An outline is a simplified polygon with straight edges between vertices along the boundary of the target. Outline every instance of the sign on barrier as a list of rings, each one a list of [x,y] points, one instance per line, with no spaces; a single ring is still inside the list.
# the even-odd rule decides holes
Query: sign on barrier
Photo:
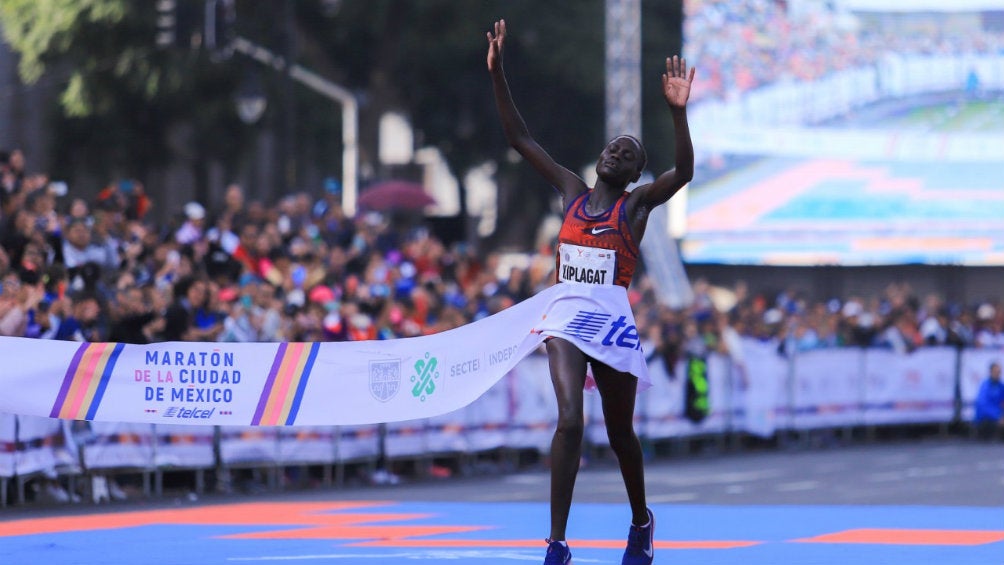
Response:
[[[775,343],[745,339],[740,363],[718,354],[710,355],[707,366],[709,416],[697,425],[684,418],[684,365],[681,361],[672,378],[659,357],[654,358],[649,372],[654,386],[638,398],[635,423],[639,435],[655,440],[709,433],[743,432],[769,438],[777,429],[804,430],[831,426],[949,422],[953,415],[956,377],[963,402],[970,407],[990,362],[1004,360],[1001,350],[966,350],[959,359],[952,348],[926,348],[904,356],[890,350],[830,349],[798,353],[789,358],[779,355]],[[410,457],[433,453],[475,452],[502,447],[548,451],[558,414],[545,355],[533,354],[520,361],[503,379],[469,407],[432,418],[386,424],[385,454],[390,457]],[[219,455],[224,465],[323,464],[376,458],[380,453],[379,425],[283,427],[222,426],[219,430]],[[215,429],[210,426],[91,423],[93,435],[82,449],[83,460],[90,469],[150,467],[208,468],[215,465]],[[0,475],[55,473],[58,467],[77,464],[68,420],[0,414]],[[586,394],[587,439],[595,445],[607,445],[599,394]]]
[[[742,396],[742,401],[744,408],[744,426],[743,431],[761,437],[770,437],[779,429],[791,429],[793,425],[789,382],[791,373],[790,360],[778,354],[776,342],[763,342],[745,338],[742,342],[746,381]]]
[[[468,443],[465,431],[466,423],[465,416],[468,406],[454,413],[450,413],[429,418],[424,420],[423,439],[424,446],[422,450],[424,453],[435,454],[463,453],[468,451]]]
[[[974,403],[981,385],[989,374],[989,366],[993,361],[1004,365],[1004,351],[992,349],[969,349],[962,352],[960,363],[959,378],[960,398],[962,409],[961,417],[965,421],[972,421],[975,414]]]
[[[8,478],[15,476],[15,455],[17,443],[16,432],[16,416],[12,414],[0,413],[0,477]]]
[[[732,364],[730,359],[726,356],[718,354],[710,354],[707,359],[708,398],[709,410],[707,417],[694,427],[702,434],[708,434],[723,433],[729,430],[732,416],[731,410],[733,393],[731,377]]]
[[[336,436],[337,428],[333,426],[307,426],[295,428],[285,427],[278,428],[278,462],[283,465],[329,464],[336,461]]]
[[[871,425],[880,424],[930,423],[951,421],[954,408],[954,390],[956,375],[956,351],[950,348],[923,348],[909,354],[898,354],[890,350],[866,350],[865,367],[864,422]]]
[[[508,424],[511,418],[511,412],[512,380],[504,377],[481,397],[463,410],[463,417],[465,424],[465,435],[467,442],[467,449],[471,452],[487,451],[507,446],[507,434]]]
[[[219,451],[221,462],[224,466],[244,466],[256,464],[275,464],[278,460],[278,432],[276,427],[221,426]]]
[[[15,470],[18,475],[26,475],[39,473],[52,477],[56,477],[56,468],[60,459],[57,453],[65,442],[63,421],[33,416],[18,416],[17,449],[15,453]]]
[[[190,469],[209,468],[215,466],[215,455],[214,451],[215,439],[214,428],[207,426],[195,426],[169,425],[154,425],[153,430],[155,438],[155,467],[160,468],[186,468]]]
[[[386,457],[411,457],[427,453],[426,440],[426,424],[424,420],[410,420],[401,422],[386,423],[386,433],[384,442]]]
[[[148,424],[89,422],[90,432],[82,450],[83,466],[89,470],[122,468],[149,469],[155,466],[154,437],[153,426]]]
[[[692,426],[683,416],[684,405],[685,363],[678,363],[672,375],[666,370],[663,360],[657,356],[650,367],[650,373],[654,386],[639,399],[645,406],[644,411],[645,417],[639,429],[639,434],[653,440],[667,439],[674,437],[682,437],[690,434]]]
[[[505,377],[510,380],[513,393],[511,397],[512,407],[507,446],[519,449],[536,449],[541,452],[545,452],[549,449],[557,417],[557,405],[549,375],[548,360],[545,355],[533,354],[522,361]]]
[[[380,451],[379,425],[365,425],[363,426],[340,426],[336,428],[336,451],[337,457],[336,462],[346,462],[373,459],[377,457]]]
[[[863,422],[862,405],[864,394],[863,380],[864,354],[862,350],[855,348],[843,349],[821,349],[800,353],[793,359],[793,427],[798,430],[859,425]]]

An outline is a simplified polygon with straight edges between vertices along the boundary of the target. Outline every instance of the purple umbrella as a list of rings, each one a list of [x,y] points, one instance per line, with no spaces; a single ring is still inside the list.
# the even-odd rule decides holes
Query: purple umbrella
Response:
[[[427,206],[436,204],[435,200],[426,193],[422,185],[414,182],[399,180],[390,180],[374,184],[363,190],[358,201],[359,208],[375,211],[402,210],[421,210]]]

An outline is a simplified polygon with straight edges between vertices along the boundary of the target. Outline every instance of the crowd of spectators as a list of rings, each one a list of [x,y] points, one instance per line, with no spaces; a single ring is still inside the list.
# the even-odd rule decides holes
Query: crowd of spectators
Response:
[[[519,274],[535,278],[521,283],[518,275],[502,284],[494,274],[492,257],[480,259],[460,245],[449,250],[421,224],[394,225],[386,216],[373,212],[347,218],[342,212],[337,188],[315,202],[306,194],[295,194],[270,207],[246,202],[240,185],[228,186],[222,207],[211,211],[196,201],[184,205],[177,222],[154,223],[147,219],[152,204],[138,181],[126,181],[109,184],[93,201],[59,193],[44,175],[24,174],[23,155],[16,151],[5,154],[0,223],[0,280],[0,335],[93,341],[108,340],[135,343],[174,340],[265,341],[326,341],[394,338],[432,333],[462,325],[521,299],[548,274],[536,268]]]
[[[499,311],[542,290],[553,282],[553,255],[549,244],[516,260],[495,252],[478,253],[470,244],[444,245],[420,220],[399,222],[375,211],[345,216],[335,182],[316,200],[305,193],[289,195],[272,207],[246,200],[240,185],[227,186],[222,204],[211,210],[194,201],[179,209],[177,221],[153,222],[149,213],[154,203],[137,180],[111,183],[90,200],[74,196],[42,174],[26,174],[24,154],[17,150],[1,154],[2,182],[0,189],[0,335],[66,340],[138,343],[187,340],[228,341],[345,341],[419,336],[454,328]],[[905,352],[928,345],[1004,347],[1004,308],[992,302],[964,306],[947,304],[937,295],[918,298],[907,284],[891,284],[882,295],[814,300],[803,290],[749,290],[741,281],[729,290],[694,281],[695,302],[683,311],[658,305],[655,282],[640,272],[629,294],[648,350],[671,361],[694,349],[736,353],[739,336],[776,341],[782,354],[837,346],[886,347]]]
[[[837,2],[797,3],[780,0],[687,0],[685,24],[686,57],[702,74],[692,95],[693,100],[731,97],[770,83],[789,80],[810,81],[840,70],[877,64],[887,53],[908,53],[926,55],[970,53],[1000,53],[1004,48],[1004,33],[972,29],[963,31],[943,25],[944,20],[932,14],[926,22],[916,22],[908,31],[892,25],[863,25],[859,18],[842,10]]]
[[[83,198],[42,174],[26,173],[24,154],[17,150],[0,154],[0,335],[60,340],[138,343],[191,340],[240,342],[373,340],[417,336],[452,329],[504,309],[553,284],[553,251],[547,243],[534,252],[514,255],[478,251],[469,244],[444,245],[417,216],[405,221],[372,211],[349,217],[343,212],[337,183],[329,183],[318,198],[302,193],[287,196],[273,206],[247,201],[240,185],[229,185],[219,207],[190,202],[177,210],[175,221],[153,221],[151,211],[158,204],[137,180],[112,182],[93,198]],[[783,356],[825,347],[884,347],[905,353],[929,345],[965,347],[1004,347],[1004,308],[998,303],[948,305],[936,294],[919,299],[907,284],[891,284],[882,295],[814,300],[803,290],[750,289],[740,280],[728,289],[693,280],[695,300],[687,309],[674,309],[658,304],[656,282],[641,271],[628,293],[645,349],[672,368],[687,355],[726,354],[742,364],[742,338],[771,342]]]

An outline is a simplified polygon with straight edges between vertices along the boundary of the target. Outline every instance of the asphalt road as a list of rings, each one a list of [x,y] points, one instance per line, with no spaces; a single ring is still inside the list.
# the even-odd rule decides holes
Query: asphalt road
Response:
[[[945,438],[835,446],[828,448],[774,448],[756,451],[742,450],[696,455],[690,454],[655,458],[646,464],[647,496],[652,504],[748,505],[897,505],[1004,507],[1004,443],[987,444],[963,438]],[[53,515],[262,500],[374,500],[489,503],[509,501],[547,502],[550,476],[543,464],[506,474],[478,474],[466,477],[407,479],[396,485],[369,485],[350,483],[342,487],[223,495],[209,494],[196,498],[171,493],[160,499],[135,499],[97,507],[88,503],[68,505],[40,504],[13,505],[3,510],[0,520],[43,515]],[[611,458],[602,458],[591,461],[580,470],[574,502],[627,503],[618,470]]]
[[[989,444],[958,438],[805,449],[776,449],[758,452],[740,451],[709,455],[687,455],[651,460],[646,466],[647,495],[650,502],[725,505],[871,505],[1004,506],[1004,443]],[[549,475],[545,468],[498,476],[429,480],[393,486],[341,489],[336,496],[348,499],[384,498],[405,501],[460,501],[483,502],[548,500]],[[575,492],[575,502],[627,502],[620,476],[612,461],[594,461],[581,470]]]

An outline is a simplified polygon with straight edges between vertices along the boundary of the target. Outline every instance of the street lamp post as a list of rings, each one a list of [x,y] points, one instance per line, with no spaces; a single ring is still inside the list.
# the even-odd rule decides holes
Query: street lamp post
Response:
[[[358,137],[358,118],[359,108],[357,99],[348,89],[336,84],[297,64],[290,65],[284,58],[273,53],[269,50],[241,37],[235,37],[232,44],[234,50],[280,72],[287,72],[290,78],[339,104],[342,109],[342,138],[343,144],[342,167],[342,203],[345,213],[350,216],[354,215],[357,207],[358,187],[358,164],[359,160]]]
[[[238,115],[242,122],[248,125],[255,124],[260,119],[267,107],[267,98],[261,84],[256,72],[248,69],[235,97],[236,110]]]

